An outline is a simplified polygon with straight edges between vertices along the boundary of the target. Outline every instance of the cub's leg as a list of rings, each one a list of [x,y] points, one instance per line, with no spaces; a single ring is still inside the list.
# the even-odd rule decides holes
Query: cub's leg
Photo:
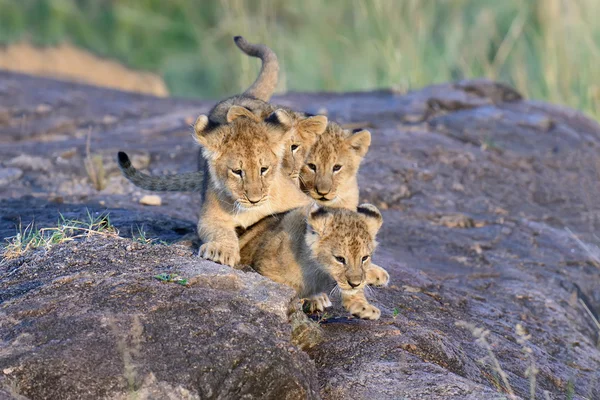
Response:
[[[322,312],[327,308],[333,306],[327,294],[323,293],[319,293],[321,294],[314,295],[304,300],[304,304],[303,308],[306,312],[313,313],[317,311]]]
[[[382,312],[376,307],[368,303],[368,302],[364,294],[364,289],[356,289],[358,290],[344,291],[341,292],[342,302],[347,311],[356,316],[363,319],[378,320]]]
[[[199,237],[204,244],[200,247],[198,255],[203,258],[226,265],[233,267],[240,262],[240,251],[238,238],[235,231],[235,223],[230,215],[221,210],[207,198],[207,200],[203,207],[197,228]]]
[[[366,281],[368,285],[376,286],[380,287],[388,285],[389,281],[389,275],[387,271],[381,267],[372,263],[371,266],[367,269],[366,274]]]

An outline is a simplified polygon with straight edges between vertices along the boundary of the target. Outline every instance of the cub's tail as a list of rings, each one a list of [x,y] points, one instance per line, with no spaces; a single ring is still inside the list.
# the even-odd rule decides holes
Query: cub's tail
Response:
[[[132,164],[127,154],[123,152],[118,152],[118,164],[124,176],[135,185],[143,189],[154,191],[200,191],[203,183],[204,175],[202,171],[164,176],[165,177],[152,176],[139,172]]]
[[[262,62],[262,66],[259,75],[252,85],[243,94],[251,96],[264,101],[268,101],[274,92],[278,82],[279,65],[277,57],[273,51],[265,45],[259,44],[253,44],[248,42],[241,36],[235,36],[234,40],[239,49],[249,56],[260,58]]]

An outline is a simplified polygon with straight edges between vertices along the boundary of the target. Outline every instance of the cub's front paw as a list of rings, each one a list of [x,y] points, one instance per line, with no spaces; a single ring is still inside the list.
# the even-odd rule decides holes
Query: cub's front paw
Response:
[[[367,271],[366,276],[366,281],[368,285],[376,286],[380,287],[383,286],[387,286],[389,282],[389,276],[388,272],[384,269],[376,265],[372,265]]]
[[[322,293],[310,297],[306,299],[303,299],[304,303],[303,304],[303,310],[309,313],[313,313],[317,311],[322,312],[327,308],[333,306],[329,298],[326,293]]]
[[[346,306],[347,311],[357,317],[363,319],[376,320],[380,318],[381,312],[378,308],[366,302],[361,301],[359,302],[352,302]]]
[[[240,262],[239,246],[225,243],[209,242],[202,245],[199,250],[198,255],[202,258],[233,267]]]

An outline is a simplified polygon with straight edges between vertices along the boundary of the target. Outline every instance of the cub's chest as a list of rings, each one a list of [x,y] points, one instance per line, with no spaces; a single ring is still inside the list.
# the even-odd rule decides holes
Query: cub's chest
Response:
[[[244,229],[254,224],[267,216],[273,213],[268,203],[258,207],[254,207],[250,209],[243,210],[233,215],[233,218],[236,226],[242,227]]]

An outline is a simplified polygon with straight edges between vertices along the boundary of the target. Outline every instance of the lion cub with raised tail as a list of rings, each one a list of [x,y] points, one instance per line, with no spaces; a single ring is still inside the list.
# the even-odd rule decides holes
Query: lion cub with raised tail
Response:
[[[284,146],[291,124],[288,114],[281,109],[272,114],[265,122],[244,107],[232,106],[227,113],[227,124],[211,127],[207,116],[200,116],[195,125],[195,139],[202,147],[203,154],[207,162],[207,173],[188,174],[154,177],[141,173],[133,167],[125,153],[119,153],[119,163],[124,175],[138,186],[152,190],[181,190],[180,185],[194,190],[206,185],[198,226],[198,234],[203,243],[198,253],[201,257],[231,266],[236,265],[240,260],[238,238],[235,229],[239,227],[245,228],[270,215],[313,203],[281,170]]]
[[[382,217],[376,207],[370,204],[362,204],[355,211],[317,206],[299,208],[280,215],[269,216],[251,227],[240,236],[241,263],[252,267],[263,275],[275,281],[293,287],[300,297],[308,299],[313,310],[321,310],[331,305],[328,296],[322,295],[337,287],[340,291],[343,305],[350,313],[361,318],[375,320],[379,318],[381,313],[379,309],[369,303],[364,294],[365,286],[377,277],[370,273],[372,255],[377,245],[375,237],[382,224]]]

